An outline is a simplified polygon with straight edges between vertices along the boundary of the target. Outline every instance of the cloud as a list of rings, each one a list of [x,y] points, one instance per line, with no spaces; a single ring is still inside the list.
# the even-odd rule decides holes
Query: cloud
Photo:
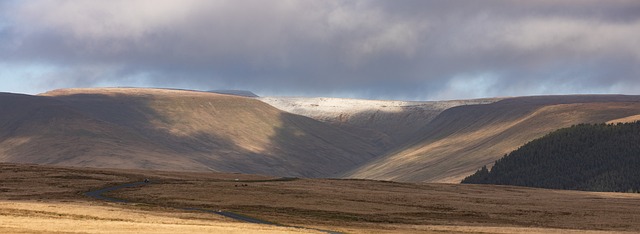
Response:
[[[264,94],[293,95],[334,95],[369,98],[433,99],[557,93],[612,92],[638,93],[640,89],[640,69],[640,4],[635,1],[531,1],[521,2],[499,1],[354,1],[331,0],[324,1],[202,0],[169,1],[159,0],[126,0],[95,1],[38,0],[34,1],[11,1],[0,4],[0,64],[56,67],[48,73],[40,74],[41,83],[54,87],[121,85],[215,89],[231,88],[248,89]]]

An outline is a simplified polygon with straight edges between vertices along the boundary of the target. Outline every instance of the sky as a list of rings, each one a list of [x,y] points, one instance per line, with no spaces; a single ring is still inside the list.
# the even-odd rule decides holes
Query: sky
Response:
[[[0,92],[35,94],[58,88],[85,87],[155,87],[205,90],[234,89],[249,90],[263,96],[316,96],[378,99],[433,100],[556,94],[640,94],[640,0],[529,0],[525,1],[455,0],[430,1],[426,0],[179,0],[82,0],[2,0],[0,4]]]

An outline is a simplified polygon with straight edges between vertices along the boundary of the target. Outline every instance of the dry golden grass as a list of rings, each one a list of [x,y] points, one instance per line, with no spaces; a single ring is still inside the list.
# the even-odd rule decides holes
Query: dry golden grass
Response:
[[[603,123],[607,121],[640,113],[640,102],[605,102],[583,103],[548,105],[544,103],[537,104],[534,99],[529,102],[524,98],[516,102],[504,104],[500,102],[494,104],[468,107],[461,107],[444,113],[424,130],[424,138],[409,145],[405,148],[384,156],[346,174],[347,177],[400,181],[458,183],[465,177],[471,174],[484,165],[489,165],[507,153],[534,139],[541,137],[548,133],[557,129],[581,123]]]
[[[313,232],[306,230],[262,225],[238,223],[213,216],[215,218],[207,217],[206,219],[197,214],[191,214],[178,211],[145,211],[95,204],[87,202],[66,202],[62,203],[23,201],[0,201],[0,233],[142,233],[269,233],[306,233]]]
[[[175,178],[175,172],[156,172],[133,170],[119,170],[89,169],[26,165],[0,164],[0,233],[221,233],[245,233],[249,232],[272,233],[307,233],[311,230],[242,223],[221,216],[198,212],[190,212],[177,209],[139,204],[116,204],[93,200],[81,194],[89,190],[133,181],[139,181],[148,175],[154,180]],[[208,173],[207,174],[179,173],[186,178],[196,177],[201,178],[232,179],[267,179],[271,177],[251,175]]]
[[[608,124],[625,123],[640,121],[640,115],[633,115],[631,116],[630,116],[618,119],[612,120],[607,122]]]

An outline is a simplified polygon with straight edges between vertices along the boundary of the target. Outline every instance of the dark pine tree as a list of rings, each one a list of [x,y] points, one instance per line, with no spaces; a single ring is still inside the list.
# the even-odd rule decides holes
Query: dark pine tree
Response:
[[[526,144],[498,160],[489,172],[485,166],[472,175],[464,179],[462,183],[514,185],[544,188],[601,191],[635,192],[640,190],[640,121],[635,123],[613,124],[582,124],[558,130]]]

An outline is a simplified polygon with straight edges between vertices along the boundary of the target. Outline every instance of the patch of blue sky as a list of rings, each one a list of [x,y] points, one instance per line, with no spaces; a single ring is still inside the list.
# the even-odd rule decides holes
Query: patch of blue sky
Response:
[[[492,72],[480,72],[482,73],[464,74],[460,74],[452,77],[442,91],[439,92],[430,99],[437,100],[442,100],[466,98],[476,98],[491,97],[501,92],[494,90],[495,85],[499,82],[499,75]]]
[[[12,63],[0,63],[0,92],[11,92],[16,93],[37,94],[48,90],[45,84],[47,76],[57,70],[55,67],[46,65],[36,65],[32,64],[24,65]]]
[[[109,79],[95,79],[96,81],[90,84],[90,87],[125,87],[148,88],[161,88],[174,89],[197,90],[209,90],[209,87],[196,84],[192,82],[186,82],[179,77],[172,79],[168,79],[165,74],[147,71],[139,71],[131,73],[120,73],[116,72],[107,75]],[[164,82],[158,82],[158,80],[164,80]],[[157,77],[161,75],[164,79]]]
[[[137,72],[139,73],[123,75],[123,77],[115,77],[111,79],[101,79],[96,83],[91,86],[94,87],[152,87],[150,84],[151,77],[150,73],[144,72]]]

